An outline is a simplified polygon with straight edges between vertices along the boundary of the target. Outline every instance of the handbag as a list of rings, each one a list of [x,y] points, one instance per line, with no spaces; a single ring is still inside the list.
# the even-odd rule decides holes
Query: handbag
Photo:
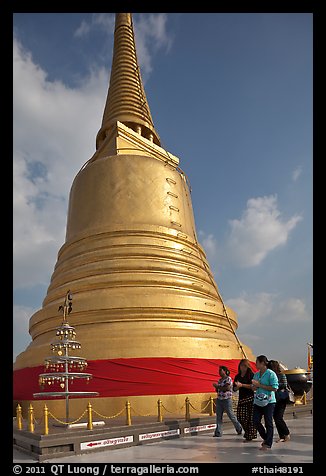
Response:
[[[286,404],[291,404],[295,403],[295,398],[294,393],[288,384],[286,388],[281,390],[277,390],[275,393],[276,400],[279,401],[286,401]]]
[[[293,390],[288,386],[289,399],[288,399],[287,403],[292,404],[296,403],[295,402],[295,396]]]
[[[288,388],[283,388],[285,389],[279,389],[275,392],[275,396],[277,401],[281,401],[288,400],[289,398],[289,392]]]
[[[269,403],[271,399],[271,396],[269,396],[264,393],[257,393],[256,391],[254,398],[254,404],[259,406],[262,407],[267,406]]]

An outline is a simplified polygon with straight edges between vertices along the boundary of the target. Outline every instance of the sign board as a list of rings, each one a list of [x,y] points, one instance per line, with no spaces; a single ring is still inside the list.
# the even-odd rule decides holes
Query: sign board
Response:
[[[102,440],[97,440],[93,441],[83,442],[80,445],[80,449],[83,450],[88,450],[95,449],[101,447],[112,446],[124,444],[128,443],[132,443],[134,439],[133,436],[127,436],[123,437],[119,437]]]
[[[191,427],[186,427],[184,428],[184,432],[185,434],[202,431],[211,430],[215,429],[216,428],[216,424],[206,424],[208,425],[203,425]]]
[[[139,441],[149,440],[161,438],[170,436],[179,435],[180,433],[180,429],[173,429],[175,430],[171,430],[156,432],[148,433],[139,435]]]

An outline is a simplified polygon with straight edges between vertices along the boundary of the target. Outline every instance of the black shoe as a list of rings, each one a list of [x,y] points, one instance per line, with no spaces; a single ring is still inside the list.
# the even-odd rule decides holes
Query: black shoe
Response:
[[[220,435],[214,434],[213,437],[222,437],[222,435]]]

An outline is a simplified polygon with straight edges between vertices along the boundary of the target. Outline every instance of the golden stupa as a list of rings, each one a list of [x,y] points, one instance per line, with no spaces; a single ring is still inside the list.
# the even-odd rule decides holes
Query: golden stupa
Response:
[[[96,409],[109,415],[121,409],[128,397],[140,412],[156,414],[156,402],[159,396],[168,408],[182,407],[185,396],[192,392],[192,401],[203,402],[215,391],[210,385],[201,391],[178,392],[177,386],[170,390],[165,371],[155,380],[161,391],[147,394],[148,375],[145,371],[143,382],[140,376],[145,362],[155,362],[155,371],[160,374],[162,361],[180,368],[179,380],[181,387],[189,377],[183,375],[182,366],[188,367],[189,362],[198,361],[198,383],[202,377],[201,363],[215,364],[217,359],[237,363],[243,356],[255,361],[252,351],[240,342],[235,333],[237,322],[235,313],[223,304],[203,249],[197,240],[190,193],[187,178],[179,166],[179,159],[161,147],[159,136],[155,129],[142,82],[137,59],[131,13],[117,13],[116,17],[113,58],[109,89],[101,126],[96,139],[96,152],[77,174],[71,187],[65,242],[58,254],[58,258],[42,308],[31,317],[29,331],[33,339],[25,351],[17,357],[14,368],[18,380],[37,381],[30,391],[38,391],[37,377],[32,371],[43,366],[44,359],[49,353],[49,344],[60,321],[58,309],[67,291],[71,289],[74,299],[74,309],[69,319],[77,331],[83,355],[88,361],[95,379],[90,385],[96,391],[96,382],[108,381],[108,387],[99,388],[100,397],[93,400]],[[133,366],[138,376],[134,393],[126,393],[125,386],[119,387],[119,382],[124,380],[124,370]],[[121,364],[114,378],[99,371],[96,378],[97,362]],[[86,407],[87,399],[71,400],[71,416],[78,416]],[[64,401],[52,400],[46,403],[53,412],[64,414]],[[25,407],[33,399],[18,391],[13,398]],[[40,414],[45,401],[34,401],[35,415]]]

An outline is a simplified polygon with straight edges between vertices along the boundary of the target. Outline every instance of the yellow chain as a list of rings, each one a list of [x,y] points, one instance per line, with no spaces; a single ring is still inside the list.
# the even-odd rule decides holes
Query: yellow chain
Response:
[[[173,414],[177,412],[179,410],[172,411],[168,410],[162,402],[162,408],[169,413]]]
[[[205,405],[206,406],[201,409],[203,410],[198,411],[200,410],[195,409],[195,407],[191,404],[193,403],[189,402],[193,409],[194,409],[200,413],[204,412],[205,409],[208,408],[209,404],[210,406],[210,401],[207,401],[209,402]],[[194,403],[197,404],[201,402],[199,402]]]
[[[49,415],[53,418],[58,422],[61,424],[67,425],[74,424],[81,420],[83,417],[87,412],[87,410],[85,410],[81,416],[77,419],[75,421],[69,422],[64,422],[57,418],[49,411]]]
[[[132,407],[130,407],[131,409],[135,414],[135,415],[145,417],[150,416],[153,414],[151,413],[145,414],[141,414],[135,411],[136,410]]]
[[[107,416],[103,415],[95,410],[94,408],[93,411],[93,412],[99,416],[105,419],[111,419],[115,418],[120,415],[125,411],[125,409],[124,407],[121,411],[116,414],[112,416]]]
[[[201,411],[197,409],[193,406],[191,402],[189,402],[190,407],[192,407],[196,412],[201,413]]]
[[[44,417],[42,415],[42,417],[38,422],[33,416],[33,420],[36,425],[40,425],[43,420]]]
[[[55,420],[61,424],[67,425],[76,423],[80,421],[84,417],[88,410],[85,410],[79,418],[71,422],[65,422],[61,420],[56,417],[49,411],[49,415]],[[110,416],[104,415],[97,411],[93,407],[93,412],[102,418],[107,419],[112,419],[117,417],[121,415],[125,410],[124,408],[120,411],[114,415]],[[168,410],[162,402],[162,408],[167,412],[171,414],[177,413],[185,408],[185,404],[181,405],[180,410],[177,409],[173,411]],[[196,412],[200,413],[204,412],[210,404],[209,400],[203,409],[199,410],[193,406],[193,405],[190,401],[189,404]],[[147,417],[152,415],[152,413],[144,414],[138,413],[132,406],[131,409],[137,416]],[[39,422],[34,417],[34,422],[39,425],[42,421],[44,417],[43,416]],[[215,400],[212,404],[216,406]]]
[[[210,406],[210,401],[208,401],[208,402],[202,410],[203,412],[207,407],[208,409],[209,404]]]

